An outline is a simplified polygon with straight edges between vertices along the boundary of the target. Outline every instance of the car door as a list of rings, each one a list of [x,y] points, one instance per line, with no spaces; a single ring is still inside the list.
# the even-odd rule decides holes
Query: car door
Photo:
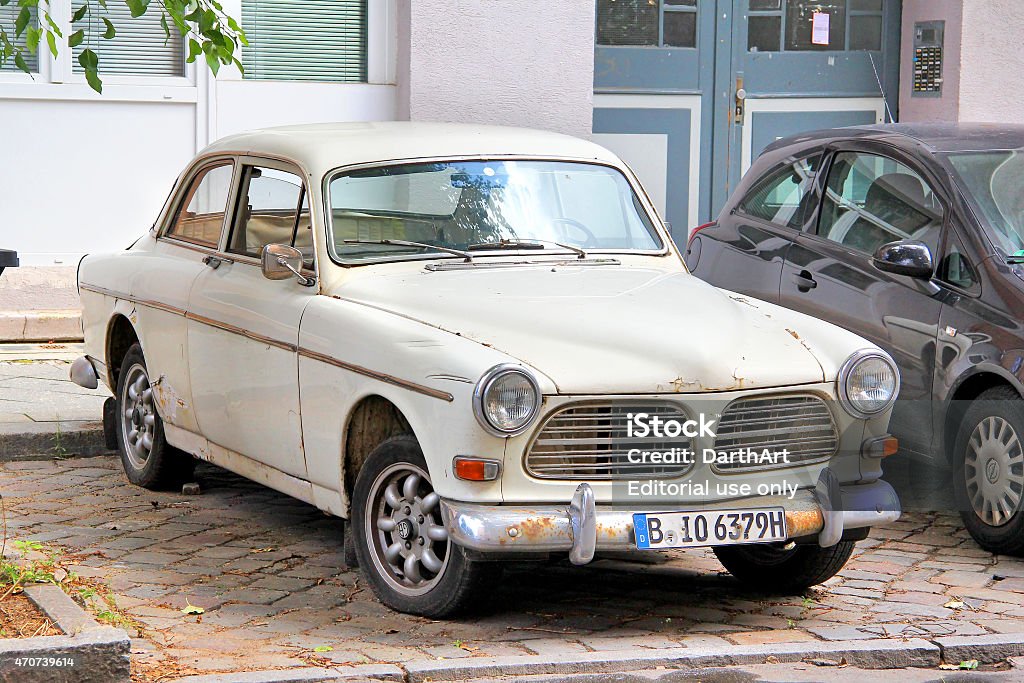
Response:
[[[785,256],[793,239],[797,236],[813,205],[812,186],[822,157],[821,150],[795,158],[789,157],[761,172],[761,177],[754,181],[734,207],[727,207],[719,221],[696,233],[687,250],[686,261],[692,273],[716,286],[773,302],[778,302],[780,277]]]
[[[260,256],[263,245],[274,243],[294,245],[308,256],[306,267],[314,268],[307,194],[299,169],[278,161],[241,157],[234,210],[221,253],[209,261],[209,268],[196,279],[190,295],[188,318],[189,364],[194,404],[202,434],[212,442],[294,476],[306,479],[300,419],[297,350],[299,323],[305,307],[318,290],[301,284],[297,278],[270,280],[261,275]]]
[[[787,255],[781,279],[780,296],[782,305],[843,326],[879,345],[893,357],[901,371],[901,394],[889,427],[905,447],[926,454],[930,452],[932,433],[931,395],[938,324],[941,310],[940,289],[930,281],[883,273],[871,264],[871,256],[880,245],[903,239],[915,239],[927,244],[936,260],[946,212],[946,202],[935,189],[939,184],[929,180],[911,160],[886,147],[864,143],[838,150],[832,155],[824,182],[817,185],[821,196],[818,220],[794,242]]]

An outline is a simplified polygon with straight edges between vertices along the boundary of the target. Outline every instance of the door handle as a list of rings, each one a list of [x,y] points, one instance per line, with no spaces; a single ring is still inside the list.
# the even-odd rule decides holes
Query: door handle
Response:
[[[806,292],[817,287],[817,283],[813,278],[811,272],[804,270],[797,274],[792,275],[792,281],[796,284],[799,291]]]
[[[208,255],[203,258],[203,263],[211,268],[215,270],[223,263],[232,263],[229,259],[212,255]]]
[[[736,87],[734,96],[735,100],[734,111],[734,124],[743,125],[745,107],[746,91],[744,87],[744,81],[742,77],[736,77]]]

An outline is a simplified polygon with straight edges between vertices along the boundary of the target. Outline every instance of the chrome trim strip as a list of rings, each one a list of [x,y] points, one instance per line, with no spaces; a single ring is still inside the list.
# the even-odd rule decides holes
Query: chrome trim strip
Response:
[[[454,397],[449,393],[409,381],[400,379],[388,374],[376,371],[360,366],[354,365],[324,354],[302,347],[298,347],[298,354],[305,357],[332,365],[358,374],[435,398],[450,402],[454,401]]]
[[[173,306],[159,302],[133,297],[104,288],[82,283],[79,288],[104,295],[179,315],[191,320],[285,350],[297,353],[302,356],[325,363],[389,384],[448,402],[454,402],[454,396],[449,393],[354,364],[302,347],[258,334],[233,325],[195,314]]]

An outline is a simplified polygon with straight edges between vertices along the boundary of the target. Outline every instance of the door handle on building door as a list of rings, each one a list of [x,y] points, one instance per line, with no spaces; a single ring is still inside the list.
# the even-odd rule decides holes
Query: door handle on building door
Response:
[[[745,104],[745,100],[747,94],[743,86],[744,81],[742,77],[737,77],[736,81],[735,98],[734,122],[739,125],[743,124]]]
[[[803,292],[807,292],[817,287],[817,283],[810,272],[806,270],[802,270],[801,272],[792,276],[792,281],[796,284],[799,291]]]

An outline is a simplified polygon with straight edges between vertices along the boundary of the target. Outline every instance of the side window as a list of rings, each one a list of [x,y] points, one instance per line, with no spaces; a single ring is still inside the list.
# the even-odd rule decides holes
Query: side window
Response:
[[[803,224],[807,211],[811,210],[814,195],[811,191],[815,175],[820,165],[821,155],[817,155],[794,162],[788,162],[781,167],[768,172],[763,180],[757,183],[738,205],[737,210],[745,214],[768,221],[774,224],[798,229]]]
[[[921,241],[928,245],[933,254],[937,253],[943,221],[943,206],[931,188],[917,173],[902,163],[886,157],[863,153],[843,152],[837,154],[831,166],[818,227],[818,235],[853,249],[870,254],[884,244],[899,240],[911,239]]]
[[[205,167],[194,177],[175,217],[166,234],[170,236],[200,245],[216,248],[219,242],[233,173],[233,165],[230,161]]]
[[[978,289],[978,277],[976,271],[966,255],[961,241],[954,231],[950,230],[942,259],[939,264],[939,279],[965,291],[972,291]]]
[[[239,201],[229,245],[228,251],[255,257],[259,257],[264,246],[270,244],[283,244],[297,247],[303,254],[307,267],[311,267],[313,262],[312,230],[307,195],[301,178],[293,173],[265,167],[244,166],[239,191]]]

